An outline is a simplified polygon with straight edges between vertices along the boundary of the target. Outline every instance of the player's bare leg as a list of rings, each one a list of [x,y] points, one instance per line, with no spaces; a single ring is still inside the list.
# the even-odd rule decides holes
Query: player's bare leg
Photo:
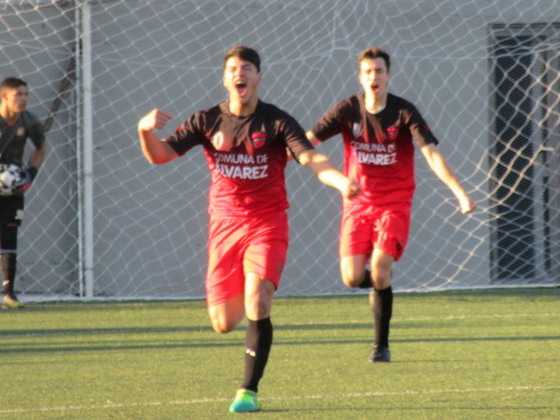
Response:
[[[390,361],[389,342],[388,343],[389,330],[389,326],[392,314],[392,303],[393,297],[391,283],[391,278],[392,266],[394,261],[393,257],[378,249],[374,249],[370,261],[370,270],[366,269],[367,255],[359,255],[346,257],[342,258],[340,266],[342,279],[346,286],[354,288],[372,288],[370,295],[370,302],[374,319],[374,325],[375,329],[374,348],[373,352],[369,360],[372,362],[385,362]]]
[[[373,252],[371,257],[370,264],[371,276],[374,289],[381,290],[391,287],[391,275],[394,258],[390,255],[381,250],[376,248]]]
[[[209,314],[212,326],[215,332],[220,333],[227,333],[231,331],[243,320],[245,315],[244,294],[242,293],[233,298],[221,303],[214,305],[208,307]]]
[[[248,320],[256,320],[268,318],[270,315],[275,288],[274,284],[270,281],[259,276],[253,273],[249,273],[246,277],[245,292],[245,310]]]
[[[393,295],[391,281],[392,267],[394,260],[392,256],[379,249],[374,249],[371,258],[370,266],[373,289],[370,293],[370,300],[375,326],[374,349],[369,362],[390,362],[389,339],[389,330],[392,313]]]
[[[248,323],[245,342],[245,370],[243,382],[229,410],[231,412],[245,412],[260,411],[260,406],[257,398],[258,384],[264,373],[272,343],[273,331],[270,315],[275,286],[272,282],[253,273],[249,273],[246,277],[245,292],[245,311],[248,319]]]
[[[366,270],[366,266],[368,255],[355,255],[353,256],[343,257],[341,260],[340,267],[341,275],[343,283],[348,287],[353,288],[368,288],[372,287],[370,274],[368,270]]]

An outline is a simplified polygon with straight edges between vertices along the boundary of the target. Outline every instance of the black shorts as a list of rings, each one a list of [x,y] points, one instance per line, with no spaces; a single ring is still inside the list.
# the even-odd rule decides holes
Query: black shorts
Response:
[[[20,226],[23,218],[24,202],[24,195],[14,195],[12,196],[0,196],[0,224],[8,224],[14,226]]]

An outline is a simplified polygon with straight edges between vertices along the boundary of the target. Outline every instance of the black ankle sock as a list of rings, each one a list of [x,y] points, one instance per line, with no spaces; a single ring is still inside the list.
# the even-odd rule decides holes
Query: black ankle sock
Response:
[[[366,269],[365,272],[365,276],[361,283],[360,283],[358,287],[363,289],[372,288],[371,274],[369,270]]]
[[[247,389],[258,393],[258,384],[263,375],[265,367],[267,363],[272,343],[273,335],[273,327],[270,318],[255,321],[249,320],[246,334],[245,347],[246,345],[245,356],[245,370],[244,379],[241,388]]]
[[[375,326],[375,332],[374,345],[382,347],[389,347],[389,328],[392,315],[393,296],[392,287],[390,287],[380,290],[374,290],[373,308],[372,308]]]

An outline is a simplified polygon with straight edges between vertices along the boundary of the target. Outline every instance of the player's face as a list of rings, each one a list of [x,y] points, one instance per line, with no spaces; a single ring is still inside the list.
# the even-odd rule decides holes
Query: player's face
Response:
[[[386,64],[384,58],[376,58],[374,59],[365,59],[360,62],[359,81],[366,95],[372,94],[376,97],[384,97],[387,93],[387,86],[390,79],[390,74],[387,70]]]
[[[7,108],[11,113],[20,113],[26,110],[28,97],[28,88],[25,86],[20,86],[13,89],[5,89],[2,93],[2,102]]]
[[[256,102],[258,98],[258,86],[262,79],[261,73],[257,71],[256,66],[250,62],[241,59],[237,57],[230,57],[225,63],[223,79],[223,83],[230,96],[230,100],[238,103],[242,106]]]

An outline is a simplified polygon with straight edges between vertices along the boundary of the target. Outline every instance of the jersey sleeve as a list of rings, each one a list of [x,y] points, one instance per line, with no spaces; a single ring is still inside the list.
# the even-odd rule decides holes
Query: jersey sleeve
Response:
[[[425,144],[431,144],[438,145],[439,143],[438,139],[434,136],[429,126],[415,106],[411,105],[410,104],[410,108],[408,118],[409,119],[408,124],[411,135],[416,139]]]
[[[44,126],[37,117],[33,114],[29,113],[29,138],[35,147],[40,147],[45,141],[45,137]]]
[[[197,112],[186,120],[182,125],[178,127],[174,133],[163,140],[163,141],[168,143],[178,155],[182,156],[195,146],[203,143],[204,136],[201,129],[201,121],[202,117],[200,113]]]
[[[335,105],[315,124],[311,130],[316,138],[321,141],[324,141],[342,132],[344,127],[345,121],[349,120],[347,117],[351,112],[349,100],[344,100]]]
[[[288,149],[294,158],[299,162],[299,157],[303,151],[314,149],[312,145],[306,136],[304,130],[294,118],[286,114],[281,123],[280,124],[280,130],[283,135],[284,140]]]

